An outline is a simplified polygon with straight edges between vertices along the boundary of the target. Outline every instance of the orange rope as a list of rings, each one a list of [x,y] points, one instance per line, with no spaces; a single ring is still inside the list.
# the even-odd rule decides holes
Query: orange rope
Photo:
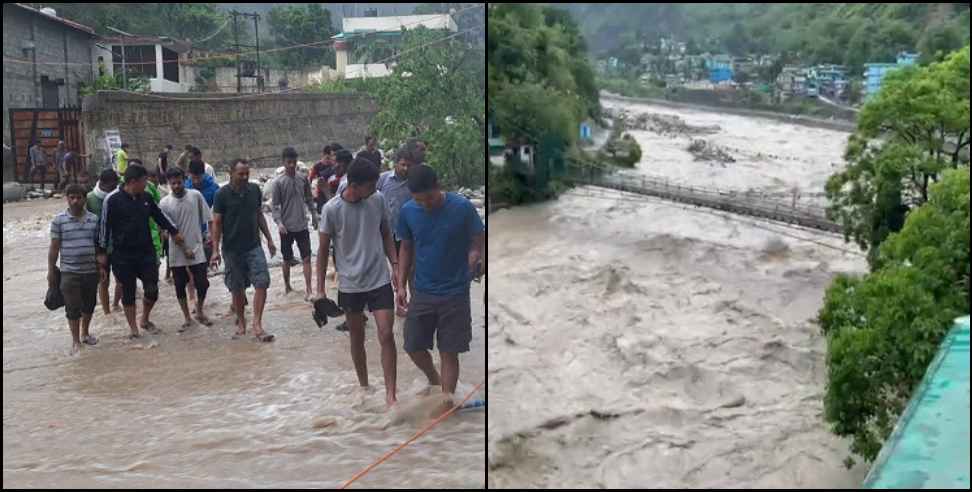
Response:
[[[485,384],[485,380],[478,385],[457,405],[433,421],[407,441],[391,451],[387,453],[377,461],[358,473],[339,488],[344,489],[382,463],[405,447],[409,445],[428,431],[458,410]]]

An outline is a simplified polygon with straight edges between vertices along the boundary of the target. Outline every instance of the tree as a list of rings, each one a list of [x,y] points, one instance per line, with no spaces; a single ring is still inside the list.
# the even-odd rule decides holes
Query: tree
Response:
[[[920,68],[911,67],[895,71],[886,76],[881,91],[861,110],[857,130],[849,141],[845,155],[848,166],[828,180],[826,190],[830,205],[827,215],[843,224],[847,239],[853,238],[863,250],[869,250],[872,265],[876,259],[877,247],[890,233],[899,230],[906,212],[927,202],[929,184],[939,181],[943,169],[969,166],[961,154],[969,148],[969,46],[947,57],[945,61]]]
[[[274,38],[270,46],[291,46],[302,44],[321,43],[329,40],[334,34],[330,12],[317,4],[308,4],[304,6],[278,6],[270,10],[268,17],[271,32]],[[301,69],[309,66],[334,65],[334,49],[325,43],[314,46],[278,51],[269,58],[285,69]]]
[[[485,150],[483,137],[486,133],[483,95],[477,69],[483,65],[483,52],[469,47],[455,38],[447,39],[450,34],[419,27],[405,33],[400,57],[391,76],[371,81],[369,90],[376,96],[379,112],[372,121],[371,130],[386,145],[397,146],[409,138],[421,137],[429,144],[428,163],[439,171],[442,182],[449,186],[479,186],[485,182]]]
[[[828,342],[828,380],[825,398],[825,417],[838,435],[853,437],[851,450],[869,461],[874,459],[929,365],[955,316],[969,312],[969,168],[946,170],[940,183],[933,185],[929,201],[910,214],[900,233],[892,234],[880,248],[880,259],[875,272],[862,278],[839,276],[827,290],[819,320]]]
[[[946,55],[961,48],[964,44],[961,34],[955,27],[943,25],[931,28],[923,35],[918,45],[918,50],[921,55],[920,62],[926,64],[935,61],[942,61]]]

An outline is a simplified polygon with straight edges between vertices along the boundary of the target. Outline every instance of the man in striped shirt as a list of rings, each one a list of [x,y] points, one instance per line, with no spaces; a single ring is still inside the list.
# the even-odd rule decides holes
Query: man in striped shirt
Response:
[[[85,190],[80,184],[70,184],[66,190],[68,209],[57,215],[51,223],[48,280],[50,288],[57,287],[56,264],[60,255],[60,287],[65,303],[65,310],[73,340],[71,353],[75,354],[80,350],[82,342],[93,346],[98,340],[89,334],[89,326],[95,306],[99,282],[99,272],[96,261],[96,250],[99,220],[96,215],[85,210],[86,196]]]

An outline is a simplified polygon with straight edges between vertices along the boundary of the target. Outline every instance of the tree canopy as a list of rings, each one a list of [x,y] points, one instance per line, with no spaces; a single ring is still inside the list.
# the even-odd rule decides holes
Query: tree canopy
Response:
[[[855,240],[862,249],[869,250],[872,263],[876,260],[877,246],[891,233],[900,230],[908,211],[928,201],[929,184],[939,181],[944,170],[968,166],[970,110],[969,46],[942,61],[922,68],[911,67],[888,73],[880,91],[861,111],[857,130],[850,138],[845,155],[847,167],[829,179],[826,189],[830,202],[829,215],[843,224],[846,236]]]
[[[828,381],[825,399],[825,417],[838,435],[852,437],[852,451],[870,461],[875,458],[926,370],[955,317],[969,312],[970,204],[970,179],[969,168],[945,170],[941,181],[931,186],[929,200],[909,214],[902,230],[889,236],[882,245],[874,273],[861,278],[839,276],[829,288],[819,318],[828,342]]]

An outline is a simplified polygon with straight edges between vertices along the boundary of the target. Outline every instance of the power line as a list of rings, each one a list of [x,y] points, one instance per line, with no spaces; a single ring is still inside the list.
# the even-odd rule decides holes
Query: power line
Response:
[[[323,41],[304,43],[284,47],[261,50],[264,53],[279,52],[302,48],[333,45],[336,41],[329,39]],[[255,53],[257,51],[250,51],[248,52],[216,54],[198,59],[200,61],[193,61],[181,63],[185,65],[193,65],[204,62],[208,60],[221,59],[230,59],[234,58],[238,55],[243,56]],[[35,62],[13,58],[3,57],[3,62],[28,64],[63,65],[90,66],[90,63],[70,62],[43,62],[39,61]],[[155,62],[130,62],[126,65],[155,65]],[[477,8],[482,8],[482,4],[458,10],[455,15],[465,11]],[[409,26],[419,24],[424,21],[416,21],[408,23],[402,24],[401,27]],[[365,38],[376,35],[378,33],[369,32],[361,35],[360,37]],[[173,60],[167,61],[163,60],[162,63],[180,63],[180,60]],[[471,32],[482,28],[478,27],[464,31],[460,33]]]

